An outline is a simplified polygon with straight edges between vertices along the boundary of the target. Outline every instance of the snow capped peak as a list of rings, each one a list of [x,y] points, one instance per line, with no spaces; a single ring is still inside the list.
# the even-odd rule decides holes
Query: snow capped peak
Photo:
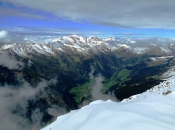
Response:
[[[115,39],[115,37],[109,37],[102,39],[101,39],[96,36],[91,36],[87,38],[82,36],[74,35],[71,35],[67,36],[63,36],[59,38],[53,37],[55,38],[48,37],[48,39],[43,39],[43,42],[41,39],[37,44],[36,40],[37,41],[36,39],[33,40],[29,38],[24,38],[25,42],[21,44],[20,43],[7,45],[5,45],[0,49],[6,51],[10,49],[17,53],[21,55],[24,54],[25,56],[31,53],[35,54],[35,52],[43,54],[50,54],[52,55],[56,53],[80,53],[84,55],[91,54],[93,51],[93,53],[102,52],[107,53],[111,51],[115,51],[125,49],[131,50],[130,51],[135,54],[145,53],[150,49],[154,50],[156,47],[156,52],[160,54],[163,53],[163,54],[170,53],[170,49],[172,49],[173,51],[174,46],[172,43],[169,47],[168,45],[170,44],[163,44],[162,48],[158,45],[149,47],[150,46],[144,47],[142,43],[137,44],[135,40],[127,38],[126,39],[122,38]]]
[[[175,43],[171,43],[170,46],[170,47],[175,45]]]
[[[145,92],[144,92],[140,94],[134,95],[128,98],[129,99],[125,99],[121,102],[127,102],[134,101],[145,100],[145,98],[150,98],[158,96],[165,96],[169,94],[170,93],[173,93],[173,90],[175,95],[175,78],[174,74],[175,76],[174,68],[173,68],[171,69],[163,74],[162,73],[162,78],[163,76],[166,77],[171,76],[169,77],[171,78],[169,78],[165,81],[160,83],[160,84],[153,87]],[[168,91],[169,93],[167,93]],[[166,76],[165,75],[166,73]]]
[[[105,38],[102,40],[106,42],[109,41],[115,41],[116,40],[115,37],[111,37],[113,36]]]
[[[87,40],[89,43],[92,42],[99,41],[103,41],[101,39],[96,36],[89,36],[91,37],[87,38]]]
[[[60,41],[60,39],[54,39],[53,38],[52,43]]]
[[[93,35],[88,38],[90,39],[99,39],[97,36]]]
[[[75,35],[71,35],[70,37],[77,40],[77,43],[79,41],[85,43],[86,42],[86,38],[82,36]]]
[[[7,49],[12,48],[17,44],[15,43],[11,44],[10,44],[2,46],[2,49]]]
[[[130,49],[131,47],[125,44],[119,44],[117,45],[119,49],[123,48],[127,49]]]
[[[60,38],[60,40],[65,42],[65,43],[69,42],[73,43],[74,41],[74,39],[69,36],[64,36]]]
[[[135,42],[136,44],[136,41],[129,39],[127,39],[127,41],[134,44]]]
[[[71,35],[71,36],[79,39],[81,36],[75,35]]]

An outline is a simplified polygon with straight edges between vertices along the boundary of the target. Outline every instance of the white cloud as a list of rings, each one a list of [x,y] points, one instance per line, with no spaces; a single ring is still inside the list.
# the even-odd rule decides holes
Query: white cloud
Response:
[[[31,120],[27,114],[28,113],[29,113],[28,109],[29,105],[29,100],[34,102],[38,100],[38,94],[51,84],[55,85],[57,81],[56,80],[55,78],[51,79],[52,80],[47,81],[43,79],[34,87],[32,86],[27,82],[23,79],[19,80],[20,84],[17,85],[19,86],[12,86],[8,85],[0,86],[0,130],[38,130],[40,129],[43,122],[43,110],[39,109],[36,105],[36,109],[30,109],[31,111]],[[61,112],[65,112],[65,110],[54,105],[47,111],[51,113],[51,114],[55,114],[55,112],[59,112],[61,115]]]
[[[0,31],[0,45],[7,43],[8,43],[12,40],[10,40],[10,37],[8,33],[9,32],[2,30],[4,31]]]
[[[8,29],[10,28],[3,30],[0,31],[0,47],[4,45],[5,44],[10,44],[15,42],[18,43],[24,43],[24,36],[23,35],[19,35],[19,34],[15,32],[13,34],[13,30],[16,30],[14,29]],[[25,30],[23,30],[23,33],[25,33]],[[22,32],[20,31],[18,30],[18,32]]]
[[[0,45],[2,45],[10,42],[11,41],[10,38],[9,33],[7,31],[3,30],[1,31],[0,32]]]
[[[3,39],[8,37],[8,32],[6,31],[0,31],[0,39]]]
[[[0,65],[4,66],[10,69],[19,69],[22,65],[23,67],[23,63],[21,62],[16,61],[16,60],[11,58],[5,53],[1,53],[0,56]]]
[[[43,80],[39,83],[36,88],[33,88],[28,82],[24,81],[23,82],[22,87],[16,88],[13,86],[4,85],[6,86],[0,86],[0,112],[1,110],[0,117],[1,121],[0,122],[0,129],[3,130],[13,130],[35,130],[40,128],[41,127],[40,125],[42,118],[42,112],[37,109],[36,110],[32,112],[31,116],[33,123],[33,124],[30,123],[28,119],[23,116],[27,113],[28,101],[29,99],[35,101],[36,99],[36,94],[44,89],[47,85],[47,81]],[[20,109],[21,110],[17,112],[19,113],[13,113],[13,112],[18,106]]]
[[[28,13],[30,12],[21,11],[20,8],[7,8],[1,7],[0,10],[0,15],[3,16],[15,16],[20,17],[20,16],[32,19],[45,19],[45,17],[37,14],[34,12],[32,12]]]

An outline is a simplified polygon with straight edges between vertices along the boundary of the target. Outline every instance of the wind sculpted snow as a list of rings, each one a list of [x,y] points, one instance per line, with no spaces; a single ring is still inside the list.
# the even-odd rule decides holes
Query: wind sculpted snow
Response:
[[[76,129],[83,130],[117,130],[115,129],[127,130],[174,130],[175,126],[175,111],[174,113],[175,103],[174,101],[175,97],[175,77],[171,77],[171,78],[164,82],[141,94],[135,95],[127,99],[126,99],[119,103],[114,102],[110,100],[106,101],[98,100],[93,102],[86,106],[85,106],[78,110],[72,111],[65,115],[58,117],[56,121],[41,130],[78,130]]]

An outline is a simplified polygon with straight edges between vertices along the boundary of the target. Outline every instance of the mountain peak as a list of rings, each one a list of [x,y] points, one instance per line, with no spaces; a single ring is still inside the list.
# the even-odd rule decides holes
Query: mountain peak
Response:
[[[141,53],[146,53],[146,51],[151,49],[155,49],[157,53],[161,53],[165,54],[166,53],[170,53],[169,49],[173,50],[174,52],[173,46],[175,45],[165,43],[167,44],[157,44],[155,43],[156,46],[149,47],[152,43],[151,41],[145,48],[145,44],[141,44],[143,43],[147,43],[146,41],[148,40],[149,41],[151,39],[148,39],[145,41],[142,39],[126,39],[122,38],[118,39],[115,39],[115,37],[109,37],[102,39],[101,39],[94,35],[87,38],[82,36],[74,35],[71,35],[67,36],[63,36],[59,38],[49,39],[45,41],[50,41],[47,43],[44,41],[45,42],[41,42],[37,43],[36,40],[31,40],[33,39],[26,38],[24,43],[13,44],[5,45],[1,48],[1,50],[8,51],[9,49],[14,51],[15,52],[20,55],[24,54],[26,55],[30,53],[36,54],[34,53],[38,52],[36,53],[49,54],[54,54],[58,52],[62,52],[67,53],[71,52],[71,54],[74,53],[88,54],[100,52],[107,53],[118,50],[127,49],[133,53],[140,54]],[[140,50],[145,50],[143,51],[139,51]]]

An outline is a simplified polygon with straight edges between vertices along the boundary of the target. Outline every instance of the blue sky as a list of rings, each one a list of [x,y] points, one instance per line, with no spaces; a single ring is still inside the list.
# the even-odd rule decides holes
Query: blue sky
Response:
[[[171,0],[167,0],[166,3],[162,0],[156,1],[158,0],[149,0],[145,2],[138,0],[129,1],[125,0],[122,1],[118,0],[110,0],[107,2],[104,0],[89,1],[75,0],[74,1],[70,0],[32,0],[28,1],[20,0],[0,0],[0,30],[4,30],[17,35],[52,35],[56,36],[76,34],[85,36],[96,35],[100,37],[112,36],[121,37],[175,37],[175,24],[174,26],[175,19],[174,15],[175,7],[175,3]]]

